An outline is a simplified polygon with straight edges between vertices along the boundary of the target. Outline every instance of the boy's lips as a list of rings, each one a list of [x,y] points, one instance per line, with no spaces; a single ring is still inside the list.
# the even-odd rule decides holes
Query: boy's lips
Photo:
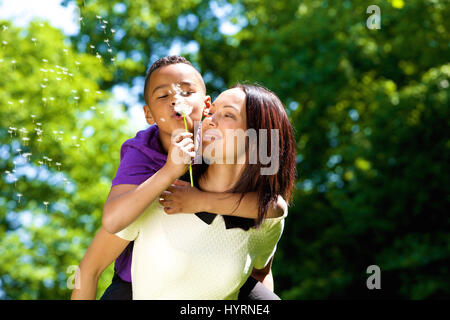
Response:
[[[175,118],[177,120],[182,120],[183,118],[183,117],[180,113],[176,112],[174,112],[172,116],[172,118]]]

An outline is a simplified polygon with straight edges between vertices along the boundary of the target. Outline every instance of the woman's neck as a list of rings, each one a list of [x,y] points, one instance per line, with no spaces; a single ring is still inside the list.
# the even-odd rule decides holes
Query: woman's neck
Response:
[[[230,189],[235,186],[239,179],[244,169],[245,164],[211,164],[206,171],[202,178],[200,179],[199,184],[202,190],[210,192],[224,192]]]

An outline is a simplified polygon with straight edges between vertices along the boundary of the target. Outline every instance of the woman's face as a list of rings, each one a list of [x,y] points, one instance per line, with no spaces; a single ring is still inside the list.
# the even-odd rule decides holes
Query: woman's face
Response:
[[[245,159],[245,131],[247,130],[246,123],[246,96],[242,89],[238,88],[234,88],[222,92],[211,105],[208,115],[202,122],[202,147],[203,157],[211,163],[244,163]]]

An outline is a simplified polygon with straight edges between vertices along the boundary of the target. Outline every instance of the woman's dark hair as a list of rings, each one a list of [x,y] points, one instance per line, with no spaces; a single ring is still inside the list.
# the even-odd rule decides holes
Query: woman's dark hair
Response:
[[[295,142],[292,128],[285,110],[283,104],[275,94],[269,90],[259,85],[238,84],[231,88],[239,88],[244,91],[246,98],[247,129],[267,129],[267,149],[269,154],[271,150],[271,129],[278,129],[279,163],[278,169],[274,175],[261,175],[261,168],[270,167],[271,164],[263,165],[259,156],[260,152],[261,144],[259,133],[256,134],[257,141],[256,150],[251,152],[257,152],[257,160],[255,164],[249,163],[249,148],[248,137],[246,140],[246,150],[247,164],[240,178],[233,188],[227,192],[236,193],[242,193],[239,203],[239,205],[246,192],[257,192],[258,196],[258,218],[255,226],[259,226],[266,216],[269,206],[277,201],[278,195],[281,195],[288,204],[291,200],[295,180],[296,172]],[[196,181],[200,178],[207,169],[207,165],[194,165],[194,170]]]

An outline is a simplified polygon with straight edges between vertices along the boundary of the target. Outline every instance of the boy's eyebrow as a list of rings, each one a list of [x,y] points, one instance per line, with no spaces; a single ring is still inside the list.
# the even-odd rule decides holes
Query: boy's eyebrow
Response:
[[[156,91],[165,87],[166,87],[170,86],[167,84],[163,84],[159,86],[158,86],[153,90],[152,95],[156,92],[154,91]],[[192,86],[195,85],[191,82],[187,81],[183,81],[179,83],[180,87],[182,85]]]

